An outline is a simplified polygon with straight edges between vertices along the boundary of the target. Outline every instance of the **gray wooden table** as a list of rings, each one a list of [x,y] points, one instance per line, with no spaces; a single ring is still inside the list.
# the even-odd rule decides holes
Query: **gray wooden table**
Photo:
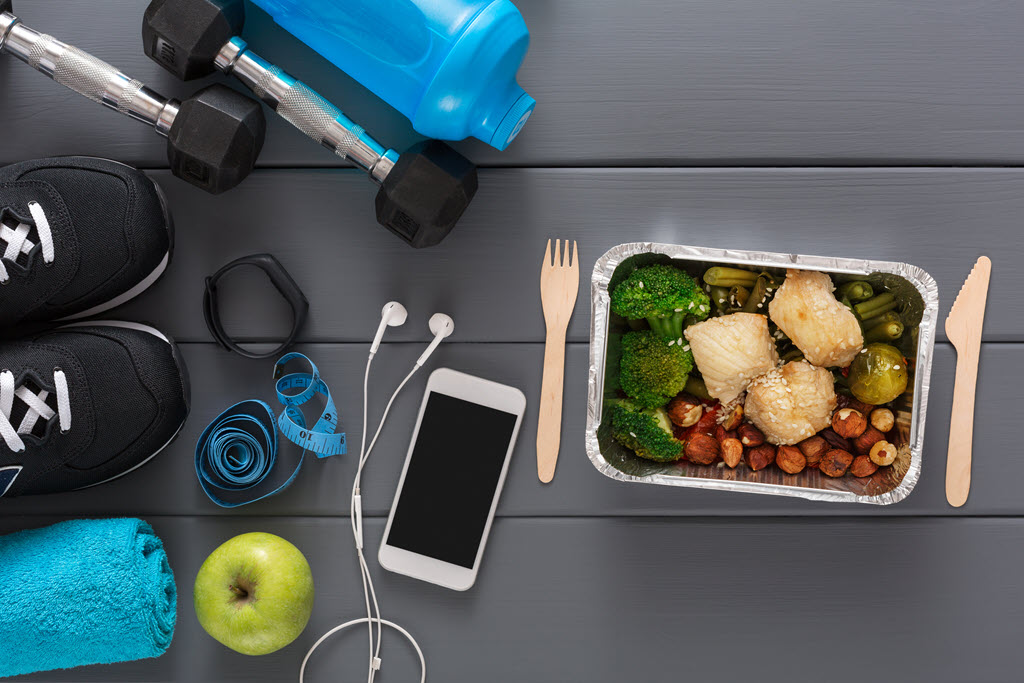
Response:
[[[326,628],[359,615],[362,597],[346,519],[352,457],[310,463],[288,492],[228,513],[207,501],[195,480],[191,451],[201,428],[225,406],[246,397],[270,398],[270,364],[229,356],[211,343],[199,310],[202,278],[236,256],[270,250],[290,269],[312,302],[300,349],[315,358],[334,390],[349,438],[358,435],[360,372],[384,301],[404,301],[410,323],[390,332],[376,369],[377,387],[393,387],[428,339],[426,320],[436,310],[453,315],[458,331],[430,361],[521,387],[532,401],[478,584],[461,595],[384,572],[372,562],[385,614],[413,629],[426,651],[430,681],[844,681],[1011,682],[1024,678],[1019,628],[1024,608],[1024,506],[1019,397],[1024,337],[1024,241],[1024,40],[1024,4],[1007,0],[938,0],[921,4],[878,0],[518,0],[534,38],[520,81],[540,102],[534,120],[504,155],[475,142],[457,146],[482,165],[480,194],[455,233],[437,249],[414,253],[374,224],[369,182],[274,118],[260,168],[243,186],[219,198],[205,195],[169,176],[162,142],[149,131],[89,103],[12,61],[0,57],[0,163],[67,153],[111,157],[149,169],[171,198],[178,228],[177,252],[166,278],[115,317],[152,322],[182,342],[193,380],[193,413],[182,437],[153,463],[117,483],[69,495],[0,501],[0,533],[70,517],[128,515],[147,518],[165,540],[180,590],[175,642],[163,659],[31,676],[38,681],[294,681],[304,651]],[[597,474],[583,450],[589,312],[586,282],[570,332],[562,454],[553,485],[537,483],[533,450],[544,334],[536,281],[545,238],[579,239],[586,271],[609,246],[636,240],[910,261],[928,270],[940,284],[943,317],[976,256],[990,254],[994,269],[980,380],[972,495],[962,510],[945,505],[943,482],[955,353],[942,336],[937,344],[922,479],[908,500],[890,508],[820,504],[790,499],[619,484]],[[295,644],[270,656],[249,659],[226,650],[200,630],[191,607],[191,581],[207,553],[230,536],[255,529],[277,533],[296,543],[311,561],[319,593],[310,626]],[[201,84],[178,84],[141,54],[139,30],[144,0],[18,0],[25,22],[93,52],[167,94],[186,95]],[[304,79],[397,150],[418,139],[403,118],[252,9],[245,36],[261,53]],[[422,376],[398,402],[366,476],[369,545],[376,548],[423,387]],[[250,341],[271,338],[286,326],[286,310],[266,307],[267,284],[241,277],[227,284],[229,328]],[[316,657],[308,681],[361,680],[365,637],[355,631]],[[413,652],[389,634],[382,682],[416,681]],[[380,414],[386,390],[373,395],[370,410]]]

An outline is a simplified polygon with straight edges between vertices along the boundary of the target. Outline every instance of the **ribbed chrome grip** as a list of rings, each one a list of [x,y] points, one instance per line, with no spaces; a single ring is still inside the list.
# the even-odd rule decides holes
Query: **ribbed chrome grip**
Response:
[[[286,120],[307,136],[336,154],[368,171],[377,182],[382,182],[393,167],[398,155],[391,150],[386,150],[335,106],[306,85],[248,50],[246,43],[239,38],[233,38],[220,50],[215,63],[221,71],[234,75]]]
[[[344,127],[338,123],[342,113],[338,108],[300,81],[295,81],[283,91],[276,108],[279,115],[317,143],[329,148],[342,158],[348,158],[364,131],[360,126]],[[267,80],[286,78],[287,74],[274,65],[267,73]],[[267,93],[254,87],[254,91],[262,100]]]
[[[2,46],[2,51],[16,57],[57,82],[95,102],[153,126],[166,136],[177,112],[177,103],[166,99],[146,88],[143,83],[127,76],[109,64],[73,46],[68,45],[51,36],[33,30],[14,18]]]
[[[75,47],[64,44],[50,35],[42,34],[30,50],[28,63],[37,70],[44,71],[43,64],[52,64],[52,79],[59,83],[97,103],[106,104],[126,114],[132,111],[132,102],[144,86],[142,82],[128,77],[109,64]]]

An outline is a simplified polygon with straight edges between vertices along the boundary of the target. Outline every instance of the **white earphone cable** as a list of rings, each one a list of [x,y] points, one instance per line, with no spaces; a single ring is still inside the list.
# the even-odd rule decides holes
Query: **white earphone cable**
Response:
[[[337,626],[328,631],[319,638],[310,649],[305,656],[300,668],[299,683],[304,683],[304,674],[307,663],[314,651],[329,637],[349,627],[362,623],[368,619],[362,618],[343,623]],[[394,629],[404,636],[413,646],[419,658],[421,666],[421,676],[420,683],[425,683],[425,658],[419,645],[407,630],[397,624],[387,620],[379,620],[378,627],[382,624]]]
[[[380,669],[380,653],[383,625],[389,626],[397,630],[413,644],[421,663],[421,683],[425,683],[425,659],[419,645],[409,632],[397,624],[381,618],[378,601],[367,561],[363,552],[363,535],[361,489],[361,477],[366,463],[376,444],[393,404],[400,392],[421,367],[418,361],[392,394],[368,447],[366,443],[368,407],[368,382],[372,361],[375,354],[371,353],[367,360],[363,385],[363,413],[360,455],[353,481],[352,493],[350,499],[350,520],[363,584],[365,605],[367,616],[338,626],[325,633],[308,651],[300,669],[299,683],[304,683],[304,672],[307,661],[318,646],[331,635],[351,626],[363,623],[367,623],[369,640],[369,660],[368,683],[373,683],[376,671]],[[376,639],[374,635],[374,624],[376,624]]]

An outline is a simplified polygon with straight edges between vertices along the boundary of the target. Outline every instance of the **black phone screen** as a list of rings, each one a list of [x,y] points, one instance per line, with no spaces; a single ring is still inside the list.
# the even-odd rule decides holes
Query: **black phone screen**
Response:
[[[466,568],[473,568],[517,419],[517,415],[432,391],[428,398],[386,544]]]

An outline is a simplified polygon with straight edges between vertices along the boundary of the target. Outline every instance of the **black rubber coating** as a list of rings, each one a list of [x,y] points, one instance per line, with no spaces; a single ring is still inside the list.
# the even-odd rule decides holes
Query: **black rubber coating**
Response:
[[[182,80],[190,80],[212,74],[217,70],[214,63],[217,54],[230,39],[241,34],[245,16],[243,0],[152,0],[144,14],[142,33],[145,54]]]

